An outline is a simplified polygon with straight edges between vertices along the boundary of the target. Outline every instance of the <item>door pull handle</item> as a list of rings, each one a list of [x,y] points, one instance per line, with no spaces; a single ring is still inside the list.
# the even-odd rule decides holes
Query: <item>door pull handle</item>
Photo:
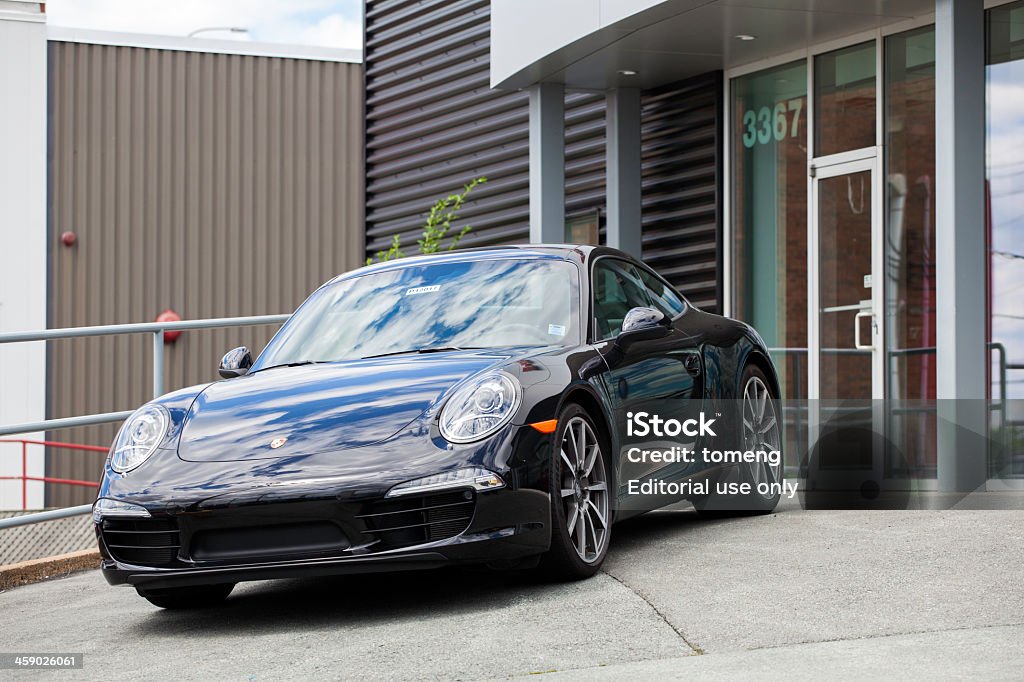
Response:
[[[860,350],[874,350],[874,345],[873,341],[875,325],[874,322],[874,314],[870,311],[861,311],[855,314],[854,323],[855,349]],[[861,344],[861,318],[871,318],[872,322],[871,331],[872,329],[872,342],[867,344]]]

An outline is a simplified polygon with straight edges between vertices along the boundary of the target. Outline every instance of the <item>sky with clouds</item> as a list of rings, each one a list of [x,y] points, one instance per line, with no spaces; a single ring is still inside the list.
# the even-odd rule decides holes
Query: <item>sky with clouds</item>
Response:
[[[184,36],[197,29],[208,27],[239,27],[249,29],[247,34],[223,32],[204,32],[203,37],[360,49],[362,45],[362,2],[358,0],[50,0],[45,4],[49,25],[97,30]]]

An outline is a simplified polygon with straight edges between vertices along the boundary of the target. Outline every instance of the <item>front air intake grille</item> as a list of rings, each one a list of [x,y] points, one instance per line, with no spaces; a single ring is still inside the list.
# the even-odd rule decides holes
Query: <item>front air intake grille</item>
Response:
[[[338,555],[349,547],[349,541],[339,526],[329,521],[311,521],[276,525],[264,525],[236,528],[220,528],[197,531],[191,538],[189,556],[198,561],[231,561],[275,557],[285,558],[306,555]]]
[[[180,545],[179,532],[176,520],[172,519],[107,519],[103,521],[101,532],[105,543],[113,558],[122,563],[143,566],[166,566],[174,563],[178,556]]]
[[[363,533],[375,537],[379,542],[377,549],[391,549],[451,538],[463,532],[469,525],[475,509],[475,494],[469,490],[420,496],[412,496],[374,502],[367,505],[357,518],[362,520],[366,527]]]

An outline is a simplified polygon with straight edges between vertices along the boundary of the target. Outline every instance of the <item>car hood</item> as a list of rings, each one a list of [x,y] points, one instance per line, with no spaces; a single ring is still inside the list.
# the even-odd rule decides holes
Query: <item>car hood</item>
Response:
[[[213,383],[198,394],[185,419],[178,446],[178,456],[187,461],[229,461],[300,456],[360,447],[386,440],[414,421],[448,389],[466,377],[507,360],[513,353],[487,350],[412,355],[268,369],[242,377]]]

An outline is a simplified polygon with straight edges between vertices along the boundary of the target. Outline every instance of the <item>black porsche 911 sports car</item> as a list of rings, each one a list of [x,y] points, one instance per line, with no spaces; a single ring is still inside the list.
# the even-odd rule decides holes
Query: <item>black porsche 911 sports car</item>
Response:
[[[750,482],[780,481],[781,462],[637,464],[629,454],[652,442],[631,429],[638,415],[662,415],[703,426],[688,442],[695,450],[710,437],[702,430],[716,418],[716,435],[747,449],[779,449],[776,376],[763,341],[749,325],[698,310],[644,263],[609,247],[532,245],[459,251],[374,264],[334,278],[319,288],[290,317],[255,361],[243,346],[226,354],[219,370],[224,380],[176,391],[147,403],[126,420],[112,446],[93,513],[104,575],[110,584],[128,584],[159,607],[208,605],[226,597],[237,581],[308,575],[429,568],[456,562],[515,568],[535,565],[561,578],[583,578],[597,571],[608,549],[613,522],[687,497],[702,511],[721,501],[709,487],[688,495],[648,496],[638,502],[626,489],[627,480],[733,477]],[[743,494],[739,506],[749,511],[770,511],[780,496],[766,485]],[[735,417],[723,406],[731,401],[742,405]]]

